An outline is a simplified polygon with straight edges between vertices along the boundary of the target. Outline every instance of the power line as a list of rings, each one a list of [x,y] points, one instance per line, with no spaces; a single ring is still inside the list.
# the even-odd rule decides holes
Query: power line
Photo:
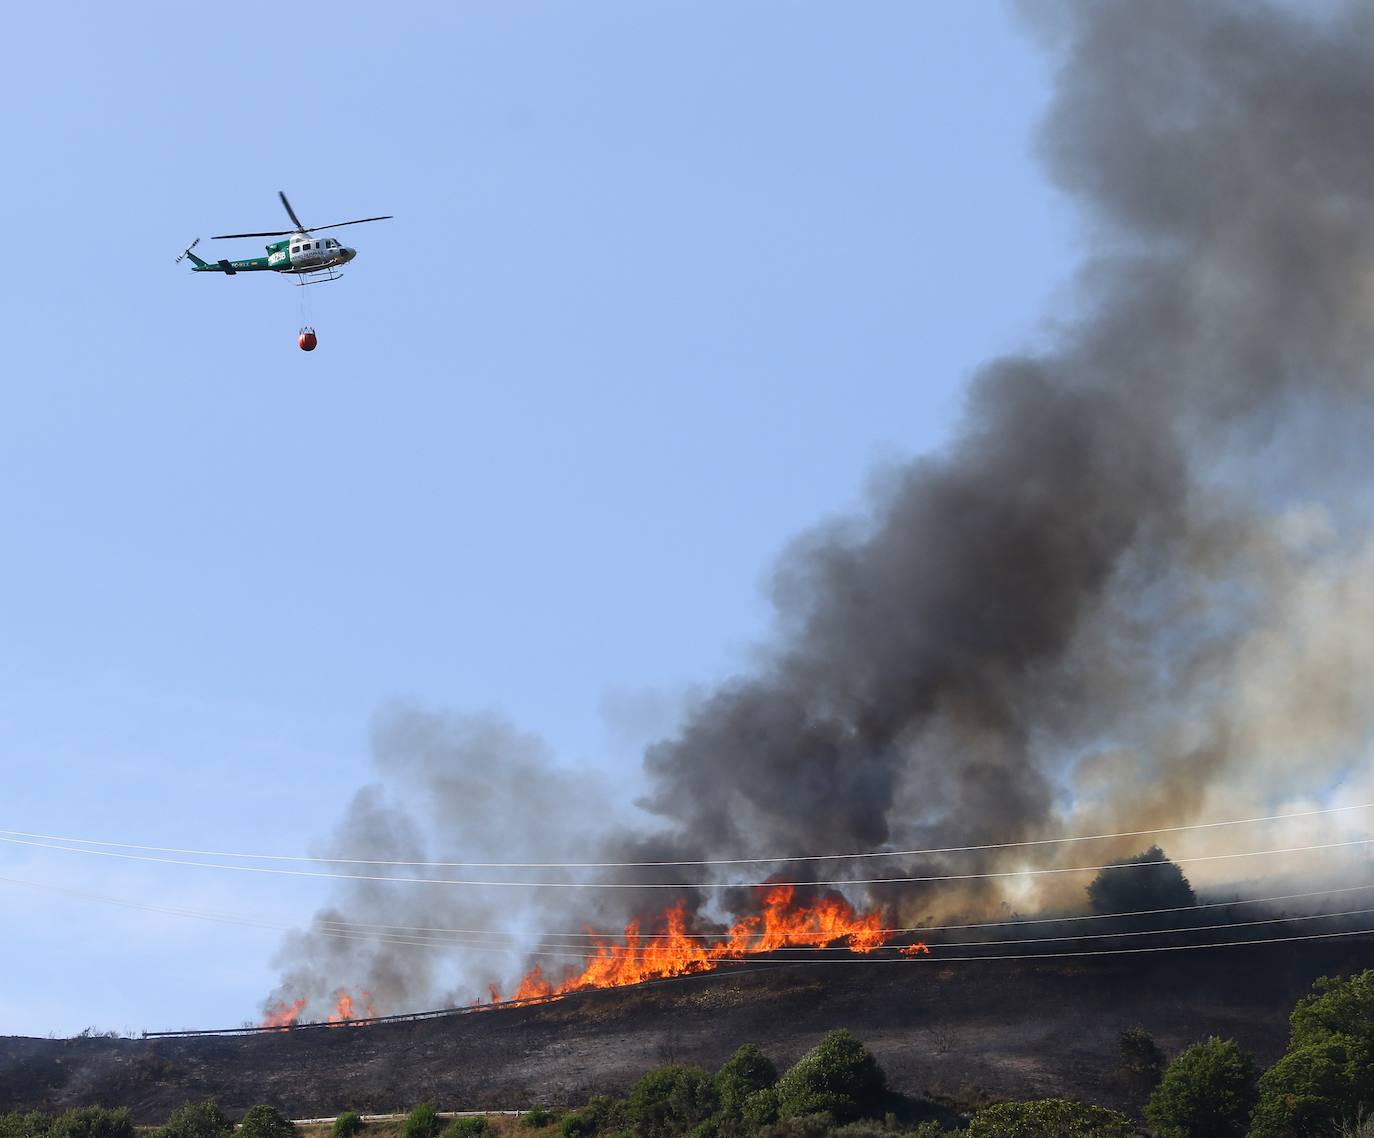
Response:
[[[1224,901],[1202,902],[1192,905],[1114,913],[1097,913],[1029,918],[1015,918],[999,921],[878,928],[875,932],[887,936],[901,934],[1118,919],[1161,915],[1240,905],[1252,905],[1305,899],[1374,889],[1374,884],[1298,892],[1255,898],[1238,898]],[[324,925],[361,929],[393,930],[403,932],[425,932],[483,936],[513,936],[505,929],[472,929],[395,925],[358,922],[316,921],[315,926]],[[597,932],[584,930],[576,932],[537,932],[531,935],[541,940],[556,937],[603,940],[623,935],[623,931]],[[638,939],[721,939],[726,933],[654,933],[639,931]]]
[[[173,853],[193,856],[308,863],[372,865],[419,868],[530,869],[605,869],[689,866],[723,866],[925,856],[929,855],[1029,848],[1050,845],[1138,837],[1292,820],[1372,808],[1373,802],[1295,812],[1117,832],[1044,838],[1002,843],[989,843],[916,849],[724,859],[572,862],[501,862],[402,860],[231,852],[119,842],[1,829],[2,836],[158,853]]]
[[[740,882],[591,882],[429,878],[343,873],[206,862],[45,843],[0,835],[0,842],[45,849],[153,863],[271,875],[361,881],[477,887],[626,890],[690,890],[795,887],[834,887],[850,885],[906,884],[995,879],[1139,868],[1160,863],[1152,862],[1124,862],[1072,867],[1045,867],[958,874],[896,876],[892,877]],[[1374,837],[1343,841],[1177,858],[1176,862],[1186,864],[1374,845]]]
[[[1003,953],[961,956],[948,956],[937,954],[874,958],[856,958],[823,960],[770,957],[758,962],[799,965],[837,966],[855,964],[938,964],[976,961],[1058,959],[1190,951],[1219,948],[1288,943],[1374,934],[1373,928],[1279,937],[1210,942],[1206,944],[1133,947],[1127,948],[1015,954]]]
[[[455,939],[454,934],[463,934],[465,930],[429,929],[355,924],[347,922],[316,922],[312,931],[327,937],[361,942],[435,948],[450,948],[574,960],[592,960],[604,957],[604,947],[595,952],[546,951],[580,946],[550,944],[537,934],[532,943],[543,949],[527,949],[516,946]],[[1304,914],[1205,925],[1031,938],[1009,937],[991,940],[935,942],[932,948],[991,947],[1207,932],[1311,920],[1336,919],[1374,913],[1374,907],[1327,913]],[[155,905],[43,883],[0,876],[0,882],[133,909],[275,931],[297,931],[293,926],[254,916],[221,913],[178,906]],[[1372,885],[1255,899],[1252,903],[1371,889]],[[1185,910],[1147,910],[1116,914],[1097,914],[1092,916],[1124,919],[1163,912],[1194,911],[1202,905]],[[671,950],[651,947],[637,950],[641,960],[647,955],[672,955]],[[807,952],[855,952],[849,947],[813,946]],[[962,928],[998,927],[1014,922],[989,922],[979,925],[944,926],[951,929]],[[683,937],[711,937],[719,944],[730,938],[719,934],[687,934]],[[927,928],[878,930],[890,934],[933,931]],[[903,945],[883,945],[873,951],[901,951]],[[722,957],[712,963],[740,963],[739,958]],[[377,929],[401,930],[415,935],[368,931]],[[1076,918],[1045,918],[1046,921],[1068,921]],[[803,947],[791,945],[781,951]],[[940,959],[950,959],[941,952]]]

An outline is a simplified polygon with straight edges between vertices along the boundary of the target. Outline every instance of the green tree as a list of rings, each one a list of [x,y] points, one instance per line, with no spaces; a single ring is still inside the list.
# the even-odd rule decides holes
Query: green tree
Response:
[[[778,1098],[776,1086],[756,1091],[748,1096],[741,1107],[740,1121],[747,1130],[756,1130],[776,1122],[778,1117]]]
[[[1156,1087],[1166,1065],[1166,1057],[1150,1033],[1142,1028],[1136,1027],[1123,1031],[1119,1038],[1120,1060],[1118,1070],[1124,1082],[1132,1092],[1143,1097]]]
[[[1329,1134],[1374,1108],[1374,1044],[1369,1040],[1342,1034],[1335,1034],[1293,1047],[1259,1078],[1259,1100],[1250,1134],[1255,1138],[1300,1138]]]
[[[232,1133],[233,1128],[228,1118],[212,1100],[196,1104],[188,1104],[173,1112],[164,1125],[155,1132],[155,1138],[225,1138]]]
[[[1253,1059],[1230,1040],[1213,1036],[1184,1050],[1169,1064],[1143,1112],[1159,1138],[1238,1138],[1245,1134],[1257,1099],[1256,1083],[1258,1072]]]
[[[441,1120],[434,1105],[426,1102],[419,1104],[412,1109],[402,1123],[401,1132],[402,1138],[435,1138],[441,1127]]]
[[[686,1133],[715,1114],[719,1104],[713,1080],[707,1072],[697,1067],[679,1064],[673,1064],[649,1072],[630,1088],[622,1107],[623,1121],[641,1138],[672,1138]]]
[[[0,1138],[44,1138],[48,1132],[53,1120],[51,1116],[41,1111],[23,1112],[0,1113]]]
[[[777,1084],[778,1115],[782,1120],[810,1114],[827,1113],[840,1123],[881,1115],[886,1087],[885,1075],[874,1056],[848,1031],[841,1029],[829,1033],[781,1077]]]
[[[238,1138],[296,1138],[297,1127],[274,1108],[263,1103],[250,1108],[241,1121],[238,1131]]]
[[[1160,847],[1152,846],[1140,855],[1119,861],[1100,871],[1086,889],[1094,912],[1106,914],[1132,913],[1159,909],[1188,907],[1196,905],[1196,897],[1189,883],[1177,865],[1168,859]]]
[[[756,1092],[773,1086],[778,1080],[778,1072],[772,1061],[754,1044],[745,1044],[736,1050],[715,1075],[715,1085],[722,1114],[733,1120],[741,1120],[746,1100]]]
[[[1317,1134],[1326,1135],[1374,1110],[1374,971],[1366,971],[1348,978],[1323,977],[1314,984],[1312,993],[1298,1002],[1290,1016],[1290,1043],[1285,1055],[1259,1078],[1259,1101],[1250,1133],[1257,1138],[1289,1138]]]
[[[363,1129],[363,1120],[357,1112],[349,1110],[339,1114],[334,1121],[331,1132],[331,1138],[352,1138]]]
[[[590,1138],[619,1124],[622,1114],[621,1104],[608,1095],[592,1096],[582,1108],[566,1116],[561,1125],[562,1138]]]
[[[537,1129],[545,1127],[555,1121],[556,1117],[553,1111],[536,1105],[524,1113],[518,1121],[521,1126],[528,1129]]]
[[[48,1131],[48,1138],[134,1138],[134,1126],[129,1108],[108,1109],[97,1106],[70,1109],[53,1119]]]
[[[1060,1099],[1049,1099],[1028,1102],[999,1104],[979,1111],[972,1117],[965,1138],[1133,1138],[1136,1132],[1134,1126],[1126,1116],[1105,1108]]]
[[[485,1116],[478,1115],[461,1117],[453,1119],[443,1131],[443,1138],[477,1138],[488,1133],[490,1129],[490,1124]]]
[[[1313,993],[1297,1002],[1290,1016],[1291,1044],[1306,1044],[1336,1034],[1374,1040],[1374,970],[1367,970],[1349,978],[1323,977],[1314,982]]]

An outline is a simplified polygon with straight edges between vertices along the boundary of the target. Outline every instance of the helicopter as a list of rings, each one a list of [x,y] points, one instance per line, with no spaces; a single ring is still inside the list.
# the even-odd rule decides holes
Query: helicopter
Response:
[[[321,238],[316,235],[322,230],[380,220],[391,219],[393,215],[383,215],[317,227],[306,227],[301,222],[283,191],[279,191],[279,197],[295,228],[291,230],[215,235],[212,240],[258,237],[282,237],[287,239],[271,242],[266,247],[268,256],[235,260],[221,259],[212,262],[201,259],[191,251],[200,243],[197,237],[176,260],[176,264],[189,257],[194,272],[221,272],[229,276],[244,272],[268,271],[296,274],[298,286],[340,279],[343,274],[338,270],[356,257],[357,251],[333,238]]]

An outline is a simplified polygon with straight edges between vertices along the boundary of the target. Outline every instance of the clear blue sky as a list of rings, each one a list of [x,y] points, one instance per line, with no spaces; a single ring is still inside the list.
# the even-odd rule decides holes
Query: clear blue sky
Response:
[[[645,741],[670,728],[681,693],[743,667],[770,617],[761,583],[789,535],[859,504],[875,466],[938,447],[958,412],[961,383],[980,360],[1033,339],[1075,257],[1072,224],[1033,161],[1033,128],[1048,92],[1049,70],[1007,7],[990,3],[546,2],[507,4],[22,5],[8,12],[1,193],[9,256],[0,284],[6,351],[0,420],[0,828],[159,844],[301,853],[330,828],[368,770],[368,724],[389,701],[501,713],[545,738],[566,763],[625,773]],[[256,1014],[281,934],[152,915],[0,883],[0,1034],[229,1025]],[[0,846],[0,875],[135,900],[307,921],[322,891],[304,884]],[[308,224],[391,212],[396,220],[339,231],[360,250],[344,281],[311,290],[318,351],[298,351],[299,291],[277,276],[192,276],[172,259],[194,236],[217,255],[259,255],[264,241],[208,242],[210,234],[281,227],[280,187]]]

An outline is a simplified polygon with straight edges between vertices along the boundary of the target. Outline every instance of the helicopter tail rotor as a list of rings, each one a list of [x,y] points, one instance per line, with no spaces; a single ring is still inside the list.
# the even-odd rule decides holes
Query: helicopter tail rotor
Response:
[[[191,251],[199,244],[200,238],[198,237],[176,258],[174,263],[179,263],[188,256],[191,255]]]

